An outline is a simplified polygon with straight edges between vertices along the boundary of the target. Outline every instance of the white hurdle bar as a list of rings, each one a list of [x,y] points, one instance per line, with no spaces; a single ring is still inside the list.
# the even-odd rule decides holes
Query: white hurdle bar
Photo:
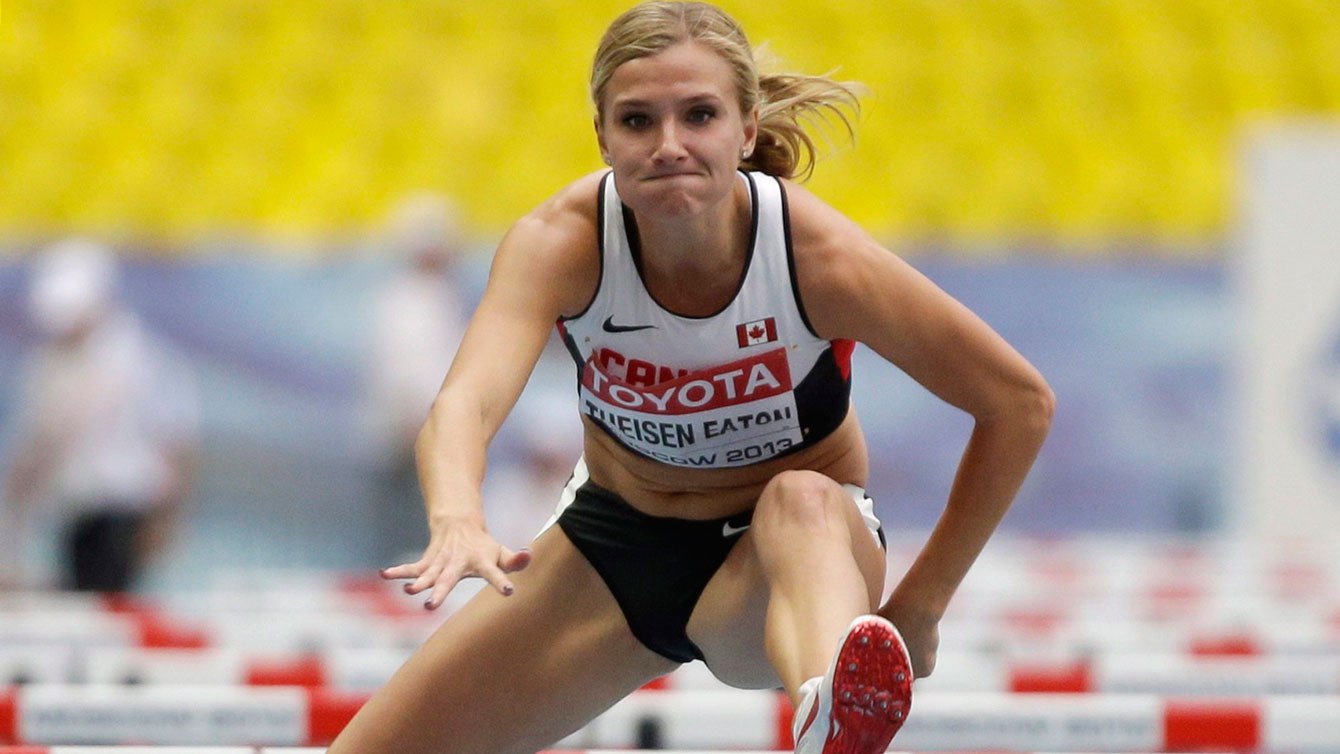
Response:
[[[1201,656],[1185,653],[1102,653],[1089,656],[1074,655],[965,652],[946,649],[940,653],[935,674],[917,682],[920,691],[964,692],[1144,693],[1193,696],[1340,695],[1340,654],[1315,656],[1293,655]],[[175,649],[50,647],[34,650],[0,648],[0,685],[43,684],[113,684],[239,686],[293,686],[369,694],[382,686],[413,652],[402,648],[349,648],[310,653],[273,653],[235,648]],[[721,690],[727,688],[702,663],[691,663],[648,685],[659,690]]]
[[[946,650],[940,653],[934,674],[917,682],[919,691],[1047,693],[1140,693],[1173,696],[1221,696],[1340,695],[1340,654],[1323,656],[1290,655],[1204,656],[1182,653],[1099,653],[1087,657],[1007,656]]]
[[[896,747],[919,751],[1100,752],[1227,751],[1340,752],[1340,697],[1300,696],[1184,698],[1136,694],[1067,694],[915,693],[908,721],[895,739]],[[30,686],[0,697],[0,742],[41,746],[117,744],[275,746],[318,746],[330,743],[367,697],[289,688],[70,686]],[[790,748],[791,704],[777,691],[638,692],[626,698],[555,747],[577,749],[624,749],[640,747],[653,729],[658,746],[671,749],[730,749],[784,750]]]
[[[1182,653],[1100,653],[1089,656],[1050,653],[1010,656],[999,653],[945,651],[940,651],[934,675],[917,681],[916,692],[1080,693],[1085,694],[1143,693],[1170,696],[1268,696],[1299,695],[1340,696],[1340,655],[1320,656],[1285,655],[1205,656]],[[648,687],[663,690],[718,690],[726,688],[702,663],[688,663]]]
[[[1075,752],[1247,751],[1340,752],[1340,698],[1311,696],[1207,698],[1180,698],[1138,694],[1027,694],[914,692],[910,715],[893,745],[915,751]],[[789,749],[792,709],[783,695],[766,692],[671,692],[636,694],[619,703],[559,745],[577,748],[633,748],[650,725],[657,726],[662,746],[673,749],[734,748]],[[773,695],[771,710],[765,695]]]
[[[388,648],[411,649],[422,644],[448,615],[444,614],[389,615],[376,613],[260,610],[214,612],[189,616],[149,609],[122,613],[80,609],[66,610],[43,608],[0,610],[0,648],[29,651],[69,648],[240,649],[256,652],[319,652],[344,649]],[[946,646],[977,651],[1029,651],[1038,647],[1079,652],[1180,652],[1196,654],[1340,654],[1340,607],[1333,611],[1281,610],[1273,615],[1220,615],[1171,620],[1155,620],[1098,609],[1054,611],[1044,607],[1021,606],[989,616],[947,616],[940,625]]]
[[[325,754],[326,748],[314,747],[167,747],[145,746],[58,746],[48,747],[0,745],[0,754]],[[598,749],[578,750],[552,749],[540,751],[536,754],[791,754],[790,750],[748,751],[740,750],[626,750]],[[885,754],[923,754],[911,752],[890,751]],[[981,754],[978,752],[962,752],[961,754]]]
[[[0,744],[47,745],[121,745],[131,743],[165,746],[197,746],[202,745],[303,747],[329,744],[367,700],[368,695],[289,687],[132,686],[118,685],[54,685],[36,684],[0,693]]]
[[[412,618],[371,613],[324,613],[317,611],[262,611],[230,612],[188,617],[152,610],[123,613],[76,610],[0,611],[0,647],[40,650],[55,647],[123,647],[198,649],[202,648],[233,647],[258,651],[319,651],[327,649],[363,647],[414,647],[426,640],[447,615],[426,613]]]

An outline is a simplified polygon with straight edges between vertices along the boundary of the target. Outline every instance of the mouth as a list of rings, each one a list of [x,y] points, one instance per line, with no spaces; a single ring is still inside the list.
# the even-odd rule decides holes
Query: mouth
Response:
[[[660,173],[647,176],[645,180],[650,181],[654,181],[678,178],[691,177],[699,176],[699,173],[690,171],[678,171],[680,172]]]

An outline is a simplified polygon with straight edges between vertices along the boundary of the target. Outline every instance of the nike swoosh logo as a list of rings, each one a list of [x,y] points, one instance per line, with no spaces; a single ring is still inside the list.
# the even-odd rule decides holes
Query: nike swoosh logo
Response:
[[[607,332],[614,333],[620,333],[633,332],[648,329],[654,329],[656,325],[617,325],[612,322],[612,315],[602,323],[602,329]]]
[[[746,524],[742,526],[735,526],[728,522],[724,522],[722,529],[722,537],[731,537],[741,533],[749,529],[751,524]]]

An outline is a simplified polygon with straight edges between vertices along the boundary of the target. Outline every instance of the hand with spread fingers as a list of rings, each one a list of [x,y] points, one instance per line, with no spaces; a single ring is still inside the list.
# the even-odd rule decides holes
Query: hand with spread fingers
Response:
[[[430,610],[440,607],[457,584],[464,579],[474,577],[482,578],[504,596],[511,596],[516,588],[507,575],[525,569],[532,559],[530,549],[514,551],[496,542],[477,521],[456,519],[448,520],[438,519],[430,525],[431,541],[420,560],[383,569],[381,577],[392,580],[411,579],[403,586],[406,594],[415,595],[429,591],[423,607]]]

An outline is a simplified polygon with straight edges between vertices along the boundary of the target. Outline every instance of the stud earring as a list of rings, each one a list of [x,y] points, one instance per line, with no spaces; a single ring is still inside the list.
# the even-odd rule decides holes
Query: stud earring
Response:
[[[612,161],[609,155],[602,155],[603,162],[608,166],[612,166]]]

